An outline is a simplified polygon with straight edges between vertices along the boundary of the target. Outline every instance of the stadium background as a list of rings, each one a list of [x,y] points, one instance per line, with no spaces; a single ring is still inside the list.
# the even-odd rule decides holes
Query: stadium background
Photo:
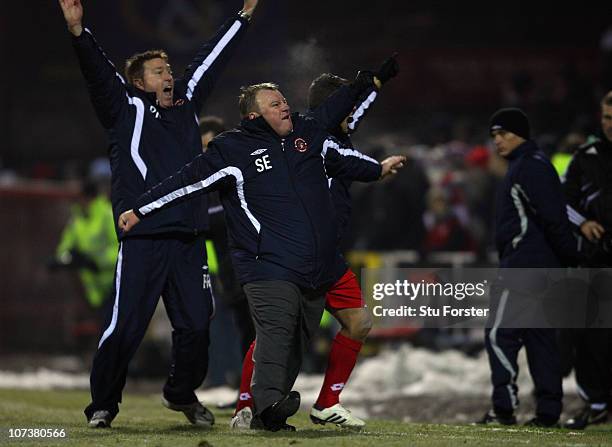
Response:
[[[354,141],[363,151],[378,154],[400,151],[410,156],[408,167],[393,181],[369,188],[355,188],[355,217],[346,246],[359,266],[364,263],[363,253],[402,264],[490,264],[496,260],[491,251],[491,202],[500,169],[488,146],[486,119],[500,105],[519,105],[531,116],[536,137],[549,154],[568,150],[598,130],[598,98],[612,87],[612,22],[604,7],[553,5],[543,2],[408,2],[386,1],[287,2],[262,0],[247,36],[203,111],[223,117],[229,124],[237,121],[236,95],[240,85],[269,80],[278,81],[294,110],[304,110],[307,86],[314,77],[325,70],[352,78],[357,69],[374,68],[392,52],[398,51],[401,74],[387,86]],[[5,86],[0,111],[0,244],[0,370],[30,371],[44,365],[79,373],[87,362],[95,329],[86,324],[96,318],[85,302],[76,276],[70,272],[52,273],[46,267],[79,192],[78,181],[90,172],[93,161],[106,156],[105,136],[91,108],[58,6],[53,2],[7,2],[0,17],[0,45],[4,58],[0,78]],[[197,47],[225,17],[240,7],[236,2],[196,0],[106,0],[85,2],[85,22],[118,67],[135,51],[160,47],[168,49],[176,75],[180,74]],[[466,348],[465,341],[431,337],[423,342],[429,349]],[[404,339],[391,339],[392,352],[409,357]],[[213,346],[213,355],[225,348]],[[151,356],[159,355],[154,344]]]

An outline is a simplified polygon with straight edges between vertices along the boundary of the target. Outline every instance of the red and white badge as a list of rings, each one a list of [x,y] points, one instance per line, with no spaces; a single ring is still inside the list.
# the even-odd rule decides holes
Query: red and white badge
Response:
[[[294,145],[296,150],[299,152],[304,152],[308,149],[308,145],[305,140],[301,138],[297,138],[295,141]]]

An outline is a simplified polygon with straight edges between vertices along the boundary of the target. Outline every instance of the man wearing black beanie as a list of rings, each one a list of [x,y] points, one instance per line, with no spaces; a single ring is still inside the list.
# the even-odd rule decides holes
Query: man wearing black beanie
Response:
[[[531,139],[529,122],[524,112],[518,109],[501,109],[491,116],[489,129],[498,153],[509,161],[508,171],[498,194],[496,208],[496,243],[502,269],[511,268],[529,269],[561,267],[575,263],[577,243],[571,231],[559,179],[551,163]],[[521,324],[509,324],[503,319],[513,301],[513,295],[518,298],[515,282],[524,282],[523,274],[514,272],[513,280],[506,281],[492,297],[497,302],[493,327],[485,329],[485,342],[492,374],[493,393],[492,398],[493,407],[480,422],[484,424],[499,423],[506,425],[516,425],[514,411],[518,405],[518,389],[516,382],[518,372],[517,357],[521,347],[525,347],[537,398],[536,415],[527,425],[550,427],[556,426],[562,409],[562,387],[559,352],[556,343],[554,329],[520,328]]]

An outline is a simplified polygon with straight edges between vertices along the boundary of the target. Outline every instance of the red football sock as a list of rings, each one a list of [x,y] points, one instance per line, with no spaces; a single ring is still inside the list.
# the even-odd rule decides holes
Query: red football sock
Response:
[[[339,396],[347,381],[356,363],[357,358],[362,346],[361,342],[351,339],[343,335],[339,332],[333,340],[332,347],[329,355],[328,364],[323,385],[315,405],[319,409],[331,407],[339,402]]]
[[[239,391],[239,396],[236,407],[235,414],[242,409],[246,407],[250,407],[253,408],[253,401],[251,393],[251,382],[254,368],[253,353],[256,341],[254,340],[244,357],[241,380]]]

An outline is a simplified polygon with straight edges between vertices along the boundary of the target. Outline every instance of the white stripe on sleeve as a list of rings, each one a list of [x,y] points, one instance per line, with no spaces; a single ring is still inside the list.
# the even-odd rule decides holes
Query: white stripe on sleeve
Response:
[[[248,218],[259,234],[261,227],[259,222],[251,212],[246,201],[244,190],[244,179],[241,170],[236,167],[229,166],[215,173],[203,180],[181,188],[169,193],[153,202],[143,206],[138,209],[139,213],[144,216],[157,209],[173,201],[203,189],[228,176],[233,176],[235,179],[237,193],[241,206]]]
[[[359,120],[361,119],[365,112],[375,100],[377,96],[377,91],[372,91],[364,101],[360,105],[352,115],[353,120],[348,124],[349,130],[354,130],[356,127]]]
[[[343,156],[353,156],[379,165],[378,161],[356,150],[348,148],[341,148],[338,143],[331,139],[325,140],[323,145],[322,156],[325,157],[329,148],[334,150]]]
[[[136,97],[128,97],[130,104],[135,106],[136,110],[136,114],[130,149],[131,156],[143,178],[146,179],[147,167],[140,155],[139,149],[144,117],[144,104],[142,100]]]
[[[234,23],[215,46],[211,52],[203,61],[194,72],[192,77],[188,83],[186,97],[191,100],[195,89],[198,83],[204,74],[217,58],[223,50],[237,33],[242,24],[238,19]]]
[[[588,220],[572,207],[570,205],[566,205],[566,209],[568,217],[571,223],[572,223],[577,226],[583,225],[581,224]]]

